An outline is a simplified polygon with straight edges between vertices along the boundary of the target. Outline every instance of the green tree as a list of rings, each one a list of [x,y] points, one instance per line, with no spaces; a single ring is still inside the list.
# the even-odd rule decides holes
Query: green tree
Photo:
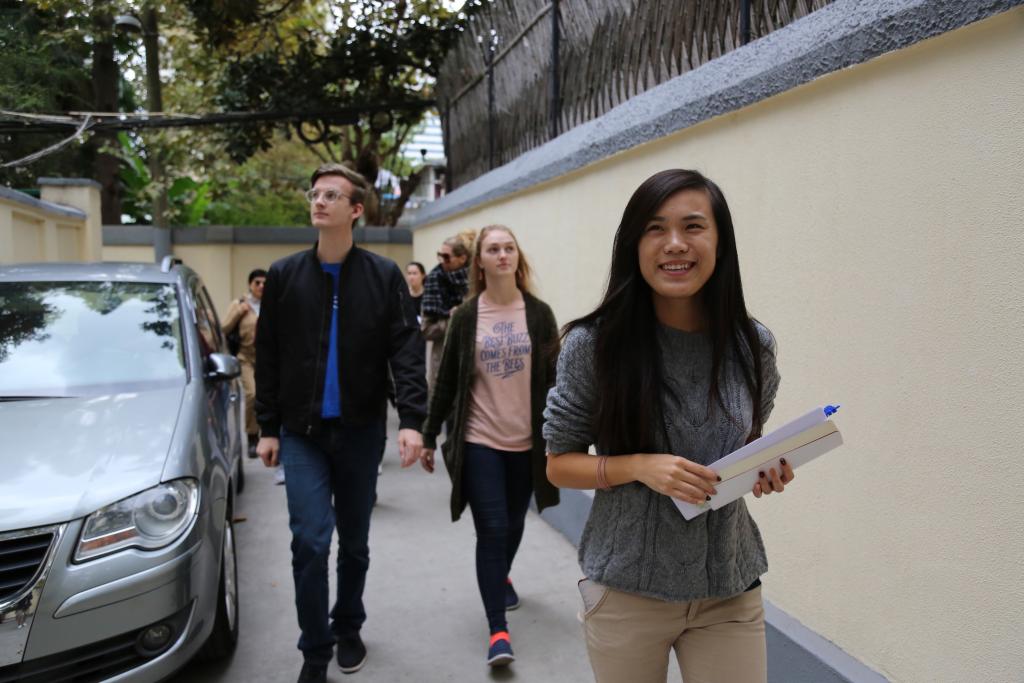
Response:
[[[367,223],[394,224],[418,179],[418,170],[400,157],[399,149],[418,125],[430,100],[434,75],[445,51],[483,0],[471,0],[458,12],[448,10],[442,0],[217,0],[0,0],[0,45],[5,65],[0,71],[0,106],[23,112],[112,111],[145,112],[144,56],[140,38],[115,30],[113,16],[158,11],[164,111],[186,113],[245,111],[326,112],[312,120],[213,127],[134,131],[122,136],[88,134],[88,143],[72,145],[29,166],[0,172],[0,182],[28,187],[41,175],[83,175],[104,182],[104,222],[119,222],[123,212],[132,223],[149,221],[158,190],[168,193],[168,223],[306,224],[308,210],[295,190],[305,185],[311,167],[324,160],[345,161],[375,183],[381,168],[400,177],[404,198],[382,206],[376,191],[367,202]],[[50,135],[0,136],[3,160],[27,155],[67,136],[69,129]],[[154,182],[148,162],[158,158],[163,177]]]
[[[301,226],[309,224],[309,207],[302,194],[308,185],[309,175],[319,160],[300,141],[277,138],[269,149],[257,153],[233,169],[232,173],[219,176],[215,179],[214,200],[205,218],[212,224],[267,226]]]
[[[114,16],[134,8],[133,0],[0,0],[0,46],[4,67],[0,72],[0,104],[3,108],[29,114],[87,111],[112,112],[134,107],[134,91],[121,77],[118,64],[134,52],[132,40],[116,31]],[[120,186],[117,180],[118,160],[113,151],[115,139],[112,132],[89,132],[80,140],[29,164],[0,170],[0,182],[23,187],[34,184],[35,178],[44,175],[84,176],[98,180],[101,184],[103,222],[120,223]],[[9,123],[4,126],[10,137],[3,139],[4,161],[19,159],[68,137],[74,130],[66,126],[45,132],[17,132],[17,127]]]
[[[90,71],[85,66],[91,48],[80,36],[61,41],[53,34],[54,30],[65,32],[76,25],[75,17],[65,17],[60,12],[42,9],[32,4],[11,0],[0,0],[0,53],[3,63],[0,73],[0,109],[24,112],[61,112],[71,110],[91,110],[93,99]],[[0,168],[0,184],[24,188],[32,187],[39,176],[81,176],[92,177],[97,151],[95,146],[78,143],[68,146],[28,166]],[[8,132],[0,134],[0,163],[16,160],[54,144],[69,136],[73,129],[41,133],[16,132],[17,126],[7,125]]]
[[[225,132],[226,151],[239,163],[270,147],[279,136],[296,136],[322,160],[348,163],[374,185],[382,167],[401,177],[406,190],[411,190],[417,178],[400,157],[399,151],[430,106],[431,87],[439,64],[469,15],[482,5],[482,0],[467,3],[460,12],[447,9],[441,1],[372,0],[320,3],[285,2],[276,14],[265,11],[261,14],[250,4],[220,3],[215,11],[200,10],[196,5],[208,6],[197,0],[189,5],[210,48],[230,55],[218,81],[217,103],[222,110],[233,111],[268,111],[323,112],[322,117],[284,123],[269,122],[232,127]],[[384,206],[376,188],[365,205],[367,223],[395,225],[405,202]],[[259,41],[251,40],[254,34],[270,38]]]

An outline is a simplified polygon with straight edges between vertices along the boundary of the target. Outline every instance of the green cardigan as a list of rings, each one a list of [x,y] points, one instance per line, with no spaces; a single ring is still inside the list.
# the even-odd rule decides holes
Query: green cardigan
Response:
[[[476,370],[475,361],[478,296],[474,296],[456,309],[452,314],[446,336],[438,375],[422,432],[425,447],[435,449],[437,436],[445,420],[451,415],[454,419],[453,429],[442,446],[443,459],[452,482],[451,511],[453,522],[459,518],[467,503],[462,490],[462,477],[465,449],[465,435],[471,387]],[[549,306],[530,294],[523,293],[527,327],[532,344],[530,389],[532,436],[533,445],[531,453],[534,494],[539,511],[559,503],[558,489],[549,482],[546,475],[546,445],[542,434],[543,414],[548,390],[554,385],[559,340],[556,320]]]

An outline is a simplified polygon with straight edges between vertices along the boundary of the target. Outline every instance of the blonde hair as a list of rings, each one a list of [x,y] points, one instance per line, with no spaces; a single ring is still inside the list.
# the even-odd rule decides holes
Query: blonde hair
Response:
[[[466,229],[444,240],[443,244],[451,247],[453,254],[458,257],[464,256],[468,258],[472,255],[476,233],[476,229]]]
[[[485,274],[480,265],[480,257],[483,242],[488,234],[499,231],[507,233],[515,243],[518,254],[518,261],[515,273],[516,285],[522,292],[532,295],[532,270],[525,255],[522,250],[514,233],[509,227],[499,224],[494,224],[482,228],[477,236],[472,260],[470,266],[470,282],[472,294],[477,295],[483,292],[487,287]]]

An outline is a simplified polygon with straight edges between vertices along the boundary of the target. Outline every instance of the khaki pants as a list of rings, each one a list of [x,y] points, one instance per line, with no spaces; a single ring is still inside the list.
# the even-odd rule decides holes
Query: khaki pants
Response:
[[[255,387],[254,366],[248,362],[240,361],[240,365],[241,373],[240,377],[245,397],[245,423],[246,433],[251,436],[258,434],[259,430],[255,415]]]
[[[670,650],[674,650],[685,683],[766,683],[766,647],[763,603],[760,586],[731,598],[698,600],[686,603],[673,603],[614,590],[585,579],[579,583],[584,605],[584,629],[589,657],[597,683],[665,683],[667,676]]]

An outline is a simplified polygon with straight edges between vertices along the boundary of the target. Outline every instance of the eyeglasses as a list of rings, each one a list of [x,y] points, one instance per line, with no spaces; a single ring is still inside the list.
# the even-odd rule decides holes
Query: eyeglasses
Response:
[[[342,197],[351,199],[351,197],[332,189],[324,190],[310,189],[304,193],[306,200],[311,204],[322,198],[325,203],[332,204]]]
[[[452,256],[451,254],[447,253],[437,252],[437,258],[441,261],[445,262],[445,263],[449,262]]]

